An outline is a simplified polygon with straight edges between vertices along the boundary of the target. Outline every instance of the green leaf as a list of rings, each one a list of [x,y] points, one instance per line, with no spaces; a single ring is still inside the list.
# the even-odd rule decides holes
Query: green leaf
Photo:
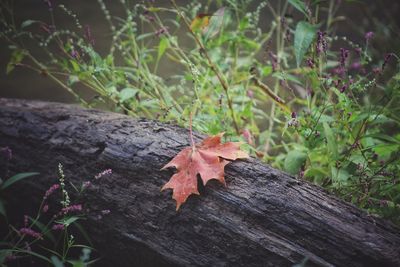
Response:
[[[381,144],[374,147],[373,146],[373,151],[381,157],[387,157],[391,155],[391,154],[400,150],[400,146],[399,145],[387,144]]]
[[[324,122],[323,125],[325,136],[327,140],[328,149],[332,154],[334,160],[336,160],[338,157],[338,150],[337,146],[336,139],[333,132],[328,123]]]
[[[162,57],[166,50],[169,46],[169,42],[167,38],[163,37],[163,39],[162,37],[159,43],[158,49],[158,53],[157,60],[158,60]]]
[[[282,72],[276,72],[272,74],[272,76],[278,78],[280,80],[286,81],[290,81],[297,84],[301,85],[302,83],[296,76]]]
[[[71,261],[66,261],[71,264],[72,264],[72,267],[85,267],[85,263],[79,260],[80,261],[74,260],[69,260]]]
[[[206,41],[211,38],[218,34],[223,24],[225,9],[225,7],[222,7],[219,9],[211,16],[208,26],[203,29],[204,39]]]
[[[64,225],[68,227],[71,224],[76,221],[80,219],[80,217],[74,216],[72,216],[65,220],[60,220],[56,222]]]
[[[368,134],[370,135],[365,135],[364,138],[367,137],[374,137],[374,138],[389,142],[391,143],[400,144],[400,140],[397,140],[397,139],[387,135],[383,134]]]
[[[62,262],[57,256],[53,255],[52,257],[51,255],[51,263],[52,263],[54,267],[64,267],[64,264]]]
[[[79,63],[75,60],[69,60],[69,63],[70,61],[72,67],[75,73],[76,72],[80,72],[80,68]]]
[[[11,55],[11,57],[9,62],[7,65],[6,70],[6,74],[9,74],[15,67],[15,65],[21,62],[25,56],[25,51],[21,49],[15,49]]]
[[[262,76],[267,76],[272,73],[272,66],[266,66],[262,68]]]
[[[244,38],[240,40],[241,45],[243,45],[243,47],[249,50],[257,51],[260,47],[260,44],[257,42],[247,38]]]
[[[39,22],[35,20],[25,20],[23,23],[22,21],[21,28],[22,29],[31,25],[34,23],[35,23]]]
[[[84,262],[86,262],[90,260],[91,249],[87,248],[83,248],[82,251],[82,255],[80,256],[80,260]]]
[[[290,151],[287,155],[284,162],[284,167],[285,171],[289,172],[289,173],[294,175],[299,173],[301,169],[307,158],[307,154],[306,153],[301,151],[293,150],[294,151]]]
[[[331,176],[334,181],[335,182],[343,184],[347,184],[348,180],[350,177],[351,176],[348,172],[348,171],[342,168],[340,169],[337,168],[332,166],[331,169]]]
[[[139,89],[129,88],[123,88],[119,93],[119,95],[120,101],[124,102],[132,98],[137,94],[138,90]]]
[[[68,86],[71,86],[76,83],[80,81],[79,77],[75,75],[70,75],[68,78],[67,82]]]
[[[15,183],[23,179],[36,175],[40,174],[36,172],[28,172],[26,173],[20,173],[15,175],[8,179],[2,184],[1,189],[2,190],[3,190]]]
[[[145,33],[137,36],[136,39],[138,41],[143,40],[150,37],[154,36],[154,33],[152,32],[148,33]]]
[[[299,11],[303,13],[306,16],[308,16],[307,10],[307,6],[305,4],[302,0],[289,0],[288,2]]]
[[[296,27],[294,41],[294,46],[295,54],[297,65],[297,67],[299,67],[304,57],[315,37],[316,33],[316,27],[307,22],[303,21],[300,21],[297,25]]]
[[[324,178],[329,176],[329,174],[326,169],[320,168],[308,168],[304,173],[304,177],[307,178],[313,178],[314,182],[318,182]]]
[[[146,8],[149,12],[158,12],[162,9],[155,7],[150,7]]]

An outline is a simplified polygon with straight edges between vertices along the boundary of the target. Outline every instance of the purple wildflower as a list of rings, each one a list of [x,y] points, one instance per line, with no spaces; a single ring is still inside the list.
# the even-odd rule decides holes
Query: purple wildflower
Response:
[[[359,62],[356,62],[352,63],[352,64],[350,68],[356,70],[360,69],[362,66],[363,65]]]
[[[332,70],[333,74],[340,75],[338,76],[343,76],[345,72],[345,68],[343,67],[339,67],[335,68]]]
[[[82,211],[82,205],[80,204],[75,204],[77,205],[73,205],[62,208],[58,213],[53,216],[53,218],[56,218],[61,216],[66,215],[72,212],[78,212]]]
[[[382,65],[382,71],[384,70],[388,62],[392,57],[394,55],[391,53],[389,53],[385,55],[384,61]]]
[[[274,72],[278,69],[278,59],[276,55],[272,52],[271,51],[268,53],[272,64],[273,73]]]
[[[348,85],[346,84],[344,85],[340,88],[340,92],[343,93],[345,92],[348,87]]]
[[[351,145],[351,148],[354,149],[358,147],[359,147],[360,144],[359,141],[357,141]]]
[[[52,226],[52,230],[58,231],[58,230],[62,231],[60,230],[64,230],[64,225],[62,224],[55,224]]]
[[[306,60],[306,62],[309,68],[310,67],[312,70],[315,66],[315,64],[313,59],[309,58]]]
[[[364,37],[365,37],[366,41],[368,41],[373,38],[374,34],[372,31],[370,31],[366,33]]]
[[[326,32],[318,31],[317,34],[317,38],[316,49],[318,56],[321,52],[326,53],[327,49],[327,42],[325,36],[326,36]]]
[[[249,91],[248,89],[246,93],[249,98],[253,98],[254,96],[254,92],[253,91],[249,89]]]
[[[72,205],[61,209],[60,215],[65,215],[71,212],[82,211],[82,205],[80,204],[75,204],[77,205]]]
[[[42,239],[42,235],[39,233],[30,228],[24,227],[19,230],[20,235],[24,235],[29,236],[35,238]]]
[[[349,54],[349,50],[342,48],[340,48],[340,64],[343,68],[345,65],[347,57],[348,59]]]
[[[112,170],[111,169],[107,169],[103,171],[97,174],[97,175],[93,178],[98,179],[106,175],[108,175],[112,174]]]
[[[60,188],[60,185],[59,184],[55,184],[53,185],[47,190],[43,199],[45,200],[51,195],[58,189]]]
[[[291,114],[291,118],[293,118],[293,119],[297,118],[297,113],[296,112],[292,112]]]
[[[151,22],[155,21],[155,18],[153,16],[146,14],[144,16],[147,20]]]
[[[47,204],[45,205],[44,205],[42,209],[43,213],[46,213],[48,211],[49,207],[49,205]]]
[[[158,38],[159,37],[163,34],[168,33],[168,27],[163,27],[159,29],[155,32],[155,34]]]
[[[299,126],[299,122],[296,118],[292,118],[288,123],[288,126],[291,127],[297,127]]]
[[[342,82],[339,78],[338,80],[334,80],[333,83],[334,84],[337,89],[338,87],[341,83]]]
[[[71,51],[71,57],[75,58],[79,58],[77,57],[79,56],[77,51],[74,49]]]
[[[378,67],[376,67],[372,69],[373,73],[375,74],[379,74],[381,71],[382,70]]]

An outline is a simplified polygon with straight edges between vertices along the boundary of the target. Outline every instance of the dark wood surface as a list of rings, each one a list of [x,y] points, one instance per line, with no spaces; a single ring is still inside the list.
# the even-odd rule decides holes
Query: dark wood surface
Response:
[[[111,168],[114,173],[98,180],[85,196],[90,214],[107,208],[112,212],[100,220],[90,215],[86,226],[94,244],[104,258],[95,266],[290,266],[308,257],[310,266],[400,266],[400,231],[389,222],[370,216],[353,206],[330,195],[320,188],[307,182],[298,180],[255,159],[251,159],[233,162],[226,167],[226,188],[215,182],[200,188],[201,196],[191,196],[177,213],[169,190],[159,192],[162,185],[167,182],[174,170],[159,171],[176,153],[189,144],[188,131],[179,127],[146,120],[136,120],[123,115],[95,110],[89,110],[65,104],[5,99],[0,99],[0,146],[8,146],[14,150],[10,168],[13,172],[38,171],[42,175],[26,180],[15,187],[12,196],[13,205],[28,209],[23,200],[29,199],[32,204],[40,200],[45,190],[57,180],[57,166],[59,162],[63,163],[67,179],[78,184],[104,169]],[[196,141],[203,137],[196,134]]]

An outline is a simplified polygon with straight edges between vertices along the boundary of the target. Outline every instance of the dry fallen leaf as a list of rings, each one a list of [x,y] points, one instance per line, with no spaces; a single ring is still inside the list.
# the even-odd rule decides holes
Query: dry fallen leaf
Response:
[[[235,160],[239,158],[247,158],[248,154],[240,149],[241,142],[228,142],[221,145],[221,139],[223,133],[218,134],[218,135],[206,138],[200,145],[194,145],[185,148],[180,152],[167,164],[162,169],[174,167],[179,171],[171,177],[169,182],[165,184],[161,190],[169,189],[173,189],[173,197],[176,201],[177,209],[184,203],[190,194],[199,194],[197,187],[197,176],[199,173],[204,185],[206,185],[209,180],[216,179],[225,185],[224,172],[224,168],[230,161],[227,160]]]

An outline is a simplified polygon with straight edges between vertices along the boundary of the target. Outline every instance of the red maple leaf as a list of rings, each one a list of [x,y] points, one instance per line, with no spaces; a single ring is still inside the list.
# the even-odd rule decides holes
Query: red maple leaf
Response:
[[[225,185],[224,172],[224,168],[230,161],[227,160],[235,160],[239,158],[247,158],[248,154],[240,149],[241,142],[228,142],[221,145],[221,139],[223,133],[218,134],[218,135],[206,138],[201,144],[195,145],[192,141],[192,146],[185,148],[180,152],[167,164],[161,170],[171,167],[174,167],[178,170],[164,186],[161,190],[168,189],[173,189],[173,197],[176,201],[177,209],[182,205],[191,194],[199,194],[197,187],[197,176],[199,173],[204,185],[206,185],[209,180],[216,179]]]

